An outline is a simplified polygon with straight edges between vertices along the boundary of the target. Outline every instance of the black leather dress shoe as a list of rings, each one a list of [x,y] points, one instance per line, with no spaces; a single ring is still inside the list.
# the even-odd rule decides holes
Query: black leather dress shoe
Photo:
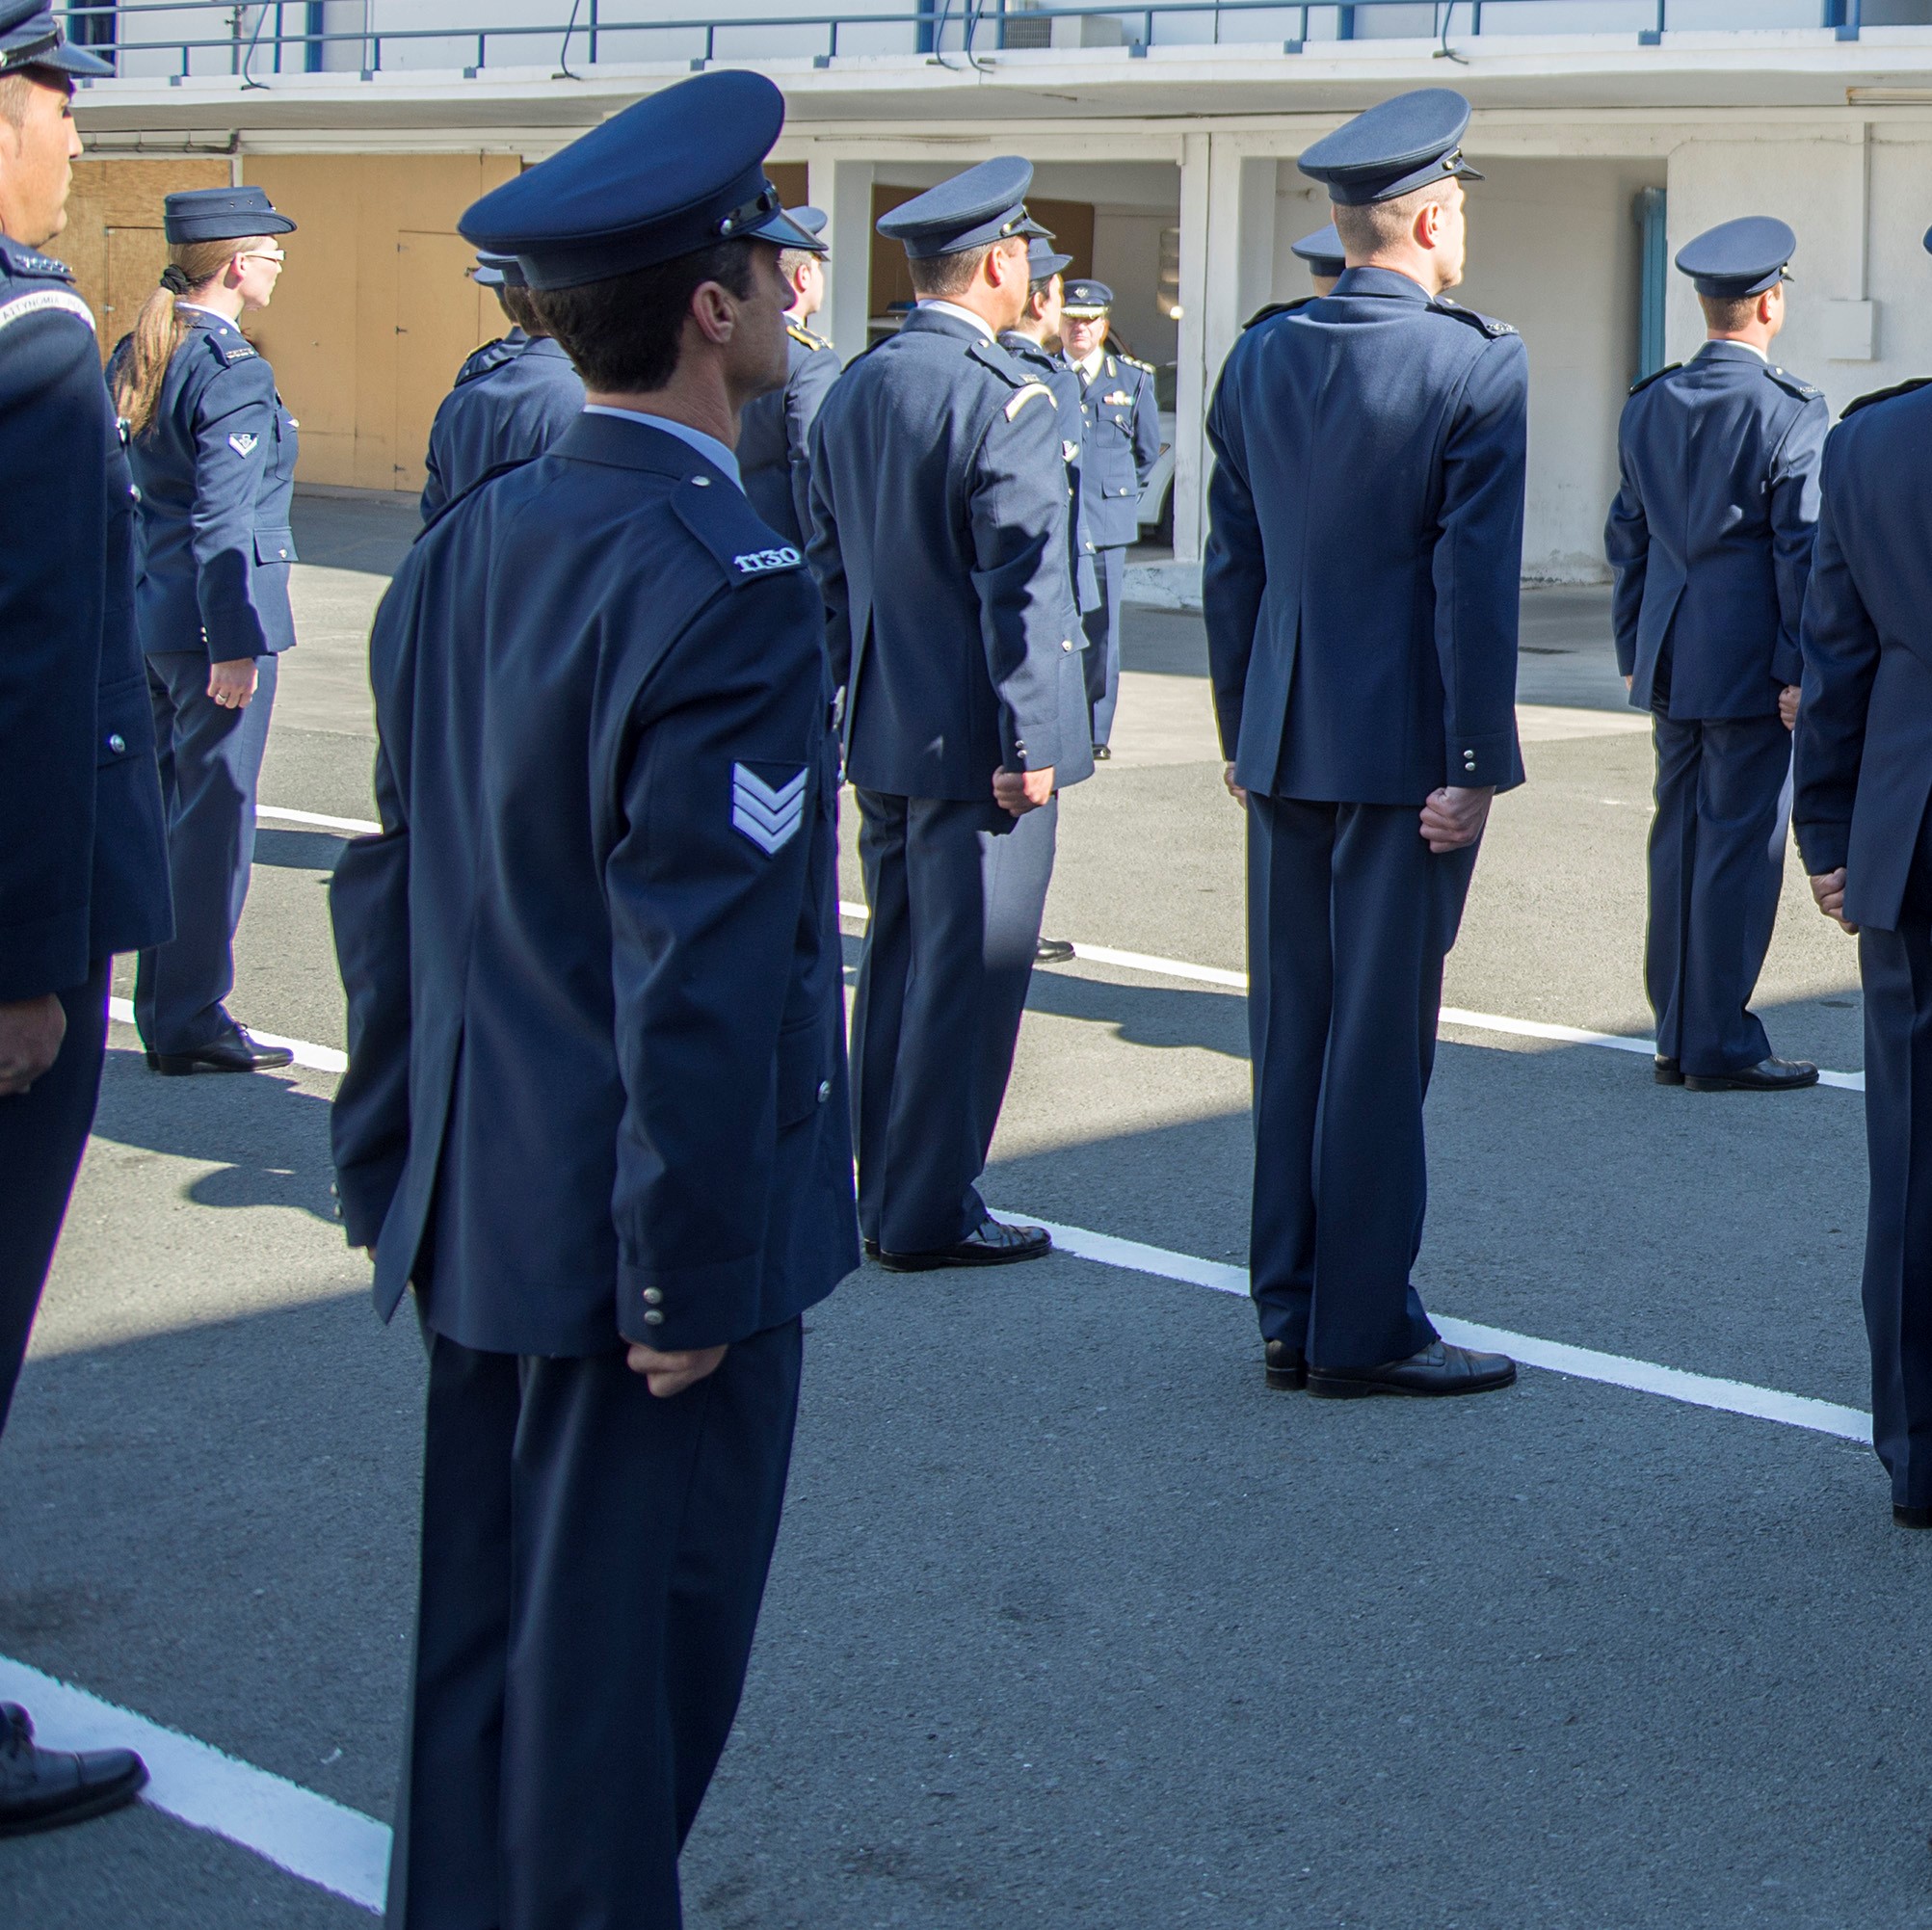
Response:
[[[1517,1376],[1516,1363],[1506,1356],[1474,1352],[1439,1339],[1412,1357],[1366,1369],[1328,1370],[1310,1365],[1308,1372],[1308,1392],[1327,1398],[1354,1398],[1383,1394],[1431,1397],[1477,1393],[1512,1386]]]
[[[877,1258],[880,1253],[880,1245],[876,1238],[869,1236],[862,1236],[861,1243],[864,1256],[868,1258]]]
[[[1666,1086],[1681,1086],[1686,1082],[1679,1062],[1676,1058],[1659,1053],[1655,1055],[1654,1062],[1654,1076],[1656,1084]]]
[[[245,1027],[237,1023],[230,1030],[203,1046],[182,1053],[146,1052],[147,1068],[165,1075],[179,1076],[202,1071],[225,1072],[251,1072],[259,1070],[285,1067],[292,1063],[292,1050],[286,1047],[262,1045],[253,1040]]]
[[[18,1836],[52,1829],[96,1816],[131,1802],[147,1781],[147,1771],[140,1757],[128,1750],[114,1749],[75,1753],[41,1749],[33,1742],[33,1726],[25,1710],[13,1704],[0,1704],[0,1837]]]
[[[1096,761],[1106,761],[1111,759],[1111,750],[1106,744],[1094,744],[1093,749],[1093,755]]]
[[[1302,1351],[1283,1341],[1271,1340],[1265,1343],[1265,1380],[1268,1388],[1285,1390],[1297,1390],[1307,1387],[1308,1375],[1306,1360]]]
[[[976,1267],[1008,1264],[1045,1256],[1051,1249],[1050,1237],[1043,1228],[1004,1224],[989,1216],[970,1235],[951,1247],[934,1252],[900,1254],[882,1250],[877,1256],[881,1265],[890,1272],[912,1272],[959,1267]]]
[[[1892,1510],[1892,1519],[1895,1525],[1913,1529],[1932,1529],[1932,1506],[1914,1506],[1894,1504]]]
[[[1715,1075],[1684,1073],[1682,1082],[1689,1090],[1705,1092],[1731,1091],[1779,1092],[1815,1086],[1818,1076],[1816,1066],[1807,1062],[1791,1062],[1773,1057],[1768,1057],[1752,1067]]]

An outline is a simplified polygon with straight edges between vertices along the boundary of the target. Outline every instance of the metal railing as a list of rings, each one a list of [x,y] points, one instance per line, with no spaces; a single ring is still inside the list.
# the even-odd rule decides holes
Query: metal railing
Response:
[[[1119,45],[1138,56],[1157,44],[1156,24],[1212,15],[1214,43],[1222,41],[1222,19],[1264,14],[1294,23],[1294,32],[1271,32],[1237,43],[1278,45],[1288,53],[1365,37],[1363,16],[1382,7],[1431,17],[1425,36],[1452,53],[1452,40],[1493,36],[1519,8],[1562,6],[1580,16],[1574,32],[1605,32],[1604,15],[1649,20],[1633,30],[1639,44],[1658,45],[1672,29],[1672,0],[1144,0],[1140,4],[1026,4],[1024,0],[917,0],[906,11],[679,19],[612,15],[611,0],[574,0],[567,24],[461,25],[369,26],[355,30],[326,29],[322,0],[76,0],[66,8],[69,32],[130,79],[182,79],[226,73],[253,86],[289,72],[357,72],[363,78],[425,65],[408,57],[439,42],[474,56],[446,62],[473,78],[490,66],[530,67],[554,58],[558,78],[580,78],[573,64],[686,59],[694,68],[717,61],[719,35],[807,33],[822,41],[813,65],[829,66],[862,30],[911,33],[912,45],[897,50],[940,59],[950,52],[967,57],[1054,44],[1053,22],[1107,21],[1120,27]],[[1860,38],[1863,0],[1813,0],[1816,26],[1846,41]],[[177,33],[157,16],[189,16]],[[666,37],[684,40],[684,50],[664,51]],[[1311,21],[1334,34],[1310,35]]]

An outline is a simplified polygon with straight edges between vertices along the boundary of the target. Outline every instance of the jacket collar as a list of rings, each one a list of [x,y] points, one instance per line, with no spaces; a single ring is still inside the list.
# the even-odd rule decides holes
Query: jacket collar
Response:
[[[964,317],[922,304],[912,310],[901,326],[900,333],[938,332],[966,342],[989,340],[989,332]]]
[[[1717,362],[1740,364],[1760,369],[1770,366],[1769,357],[1745,344],[1725,340],[1707,340],[1690,359],[1696,362]]]
[[[622,416],[583,414],[576,418],[547,452],[562,458],[657,474],[678,480],[701,474],[736,488],[735,481],[684,441],[648,423]]]
[[[1419,283],[1399,271],[1373,267],[1347,268],[1331,292],[1336,298],[1363,297],[1393,299],[1427,306],[1432,299]]]

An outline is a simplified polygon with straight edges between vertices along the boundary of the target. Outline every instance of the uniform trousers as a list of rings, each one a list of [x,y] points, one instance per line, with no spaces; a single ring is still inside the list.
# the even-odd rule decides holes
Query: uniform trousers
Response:
[[[911,798],[860,789],[860,849],[870,911],[851,1023],[853,1114],[860,1230],[889,1253],[936,1253],[960,1241],[987,1217],[978,1188],[1010,1074],[1054,858],[1058,799],[1017,819],[992,803]]]
[[[84,983],[61,994],[67,1026],[54,1065],[23,1094],[0,1097],[0,1431],[4,1429],[30,1333],[96,1106],[104,1054],[110,961],[101,959]]]
[[[1894,1503],[1916,1507],[1932,1506],[1932,817],[1921,827],[1896,931],[1861,930],[1859,943],[1865,1000],[1865,1057],[1869,1191],[1863,1297],[1872,1368],[1874,1447],[1892,1477]]]
[[[1659,715],[1654,719],[1656,750],[1655,811],[1649,848],[1650,919],[1646,954],[1646,988],[1656,1018],[1658,1054],[1677,1059],[1687,1074],[1716,1075],[1753,1066],[1771,1054],[1762,1022],[1747,1008],[1770,942],[1780,896],[1790,805],[1791,736],[1778,717],[1681,722]]]
[[[1083,660],[1094,742],[1097,747],[1108,745],[1118,700],[1121,654],[1120,638],[1125,578],[1125,548],[1112,545],[1096,549],[1098,605],[1081,614],[1088,642]]]
[[[1428,1188],[1422,1109],[1433,1067],[1444,957],[1454,941],[1475,861],[1475,847],[1437,857],[1419,834],[1419,806],[1312,803],[1251,794],[1249,809],[1250,1022],[1255,1100],[1255,1163],[1250,1272],[1263,1336],[1300,1348],[1321,1368],[1363,1368],[1414,1355],[1437,1337],[1410,1277],[1421,1236]]]
[[[655,1398],[620,1350],[589,1357],[523,1357],[471,1350],[437,1334],[431,1337],[419,1606],[412,1691],[385,1921],[411,1930],[675,1930],[681,1921],[676,1861],[734,1721],[780,1519],[798,1401],[803,1329],[797,1319],[732,1345],[713,1375],[671,1399]]]
[[[235,981],[232,943],[249,889],[255,842],[257,783],[270,726],[277,680],[277,656],[257,658],[258,689],[249,704],[238,712],[217,705],[206,691],[210,664],[203,653],[151,652],[146,660],[167,829],[175,935],[167,944],[139,953],[134,1001],[138,1026],[148,1051],[191,1052],[221,1037],[231,1023],[223,1004]]]

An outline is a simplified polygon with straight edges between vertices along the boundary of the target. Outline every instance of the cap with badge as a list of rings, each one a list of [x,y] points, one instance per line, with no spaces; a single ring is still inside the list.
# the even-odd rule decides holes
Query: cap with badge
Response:
[[[479,251],[475,266],[470,272],[470,278],[476,285],[487,288],[521,287],[526,285],[520,266],[515,256]]]
[[[1290,251],[1307,265],[1311,275],[1337,279],[1346,268],[1345,250],[1335,225],[1332,222],[1321,229],[1291,244]]]
[[[1016,237],[1036,238],[1046,232],[1027,215],[1023,198],[1032,179],[1032,165],[1021,157],[1004,156],[988,160],[910,199],[880,218],[875,226],[882,237],[901,243],[910,260],[927,259]]]
[[[811,239],[788,245],[821,255],[829,254],[829,246],[823,239],[823,232],[830,219],[825,211],[808,204],[783,210],[785,218]]]
[[[172,245],[273,235],[293,231],[298,224],[276,210],[266,193],[258,187],[237,186],[168,193],[164,200],[164,228],[166,240]]]
[[[1297,162],[1301,172],[1327,186],[1332,202],[1352,206],[1383,202],[1447,178],[1481,181],[1484,177],[1465,162],[1460,145],[1472,112],[1469,102],[1452,89],[1433,88],[1407,92],[1368,109],[1304,151]]]
[[[0,76],[35,67],[44,67],[76,77],[106,77],[114,73],[112,65],[92,52],[68,41],[47,0],[0,0]]]
[[[655,266],[728,239],[752,238],[782,248],[816,248],[815,237],[788,219],[762,166],[784,121],[783,96],[771,81],[750,71],[726,69],[699,74],[632,104],[554,155],[507,181],[468,207],[457,225],[477,251],[516,256],[529,285],[540,290],[573,287]]]
[[[1050,234],[1028,239],[1028,267],[1030,280],[1039,281],[1063,273],[1072,260],[1072,256],[1054,251],[1053,238]]]
[[[1793,228],[1773,217],[1745,217],[1727,222],[1701,234],[1683,247],[1676,257],[1676,268],[1692,278],[1697,294],[1715,299],[1740,299],[1763,293],[1790,277],[1787,265],[1797,247]]]
[[[1106,284],[1096,279],[1084,278],[1069,282],[1066,287],[1062,312],[1070,319],[1096,319],[1108,313],[1114,304],[1114,291]]]

